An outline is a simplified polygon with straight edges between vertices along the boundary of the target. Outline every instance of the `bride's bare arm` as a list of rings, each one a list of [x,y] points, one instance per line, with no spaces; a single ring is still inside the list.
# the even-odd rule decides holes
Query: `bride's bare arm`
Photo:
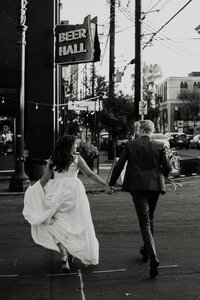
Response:
[[[42,186],[43,187],[45,186],[51,177],[53,173],[52,164],[51,160],[49,159],[46,165],[43,176],[40,179],[40,183]]]
[[[78,166],[81,171],[89,178],[96,182],[96,183],[100,183],[100,184],[104,185],[104,186],[106,190],[109,189],[110,191],[110,188],[108,184],[109,183],[107,183],[100,177],[93,172],[88,166],[84,159],[79,155],[78,158]]]

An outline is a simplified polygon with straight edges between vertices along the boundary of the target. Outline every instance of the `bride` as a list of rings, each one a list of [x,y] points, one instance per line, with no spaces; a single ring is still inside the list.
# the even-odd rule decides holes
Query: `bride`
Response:
[[[99,245],[96,237],[91,215],[89,203],[84,186],[77,175],[80,170],[88,177],[94,181],[103,185],[106,191],[109,192],[110,188],[107,183],[94,173],[90,169],[83,158],[79,155],[75,155],[76,149],[76,137],[69,135],[64,135],[59,139],[50,159],[47,164],[44,174],[41,179],[27,189],[24,198],[24,203],[23,214],[25,218],[31,225],[31,234],[34,242],[46,248],[60,252],[61,256],[61,264],[63,272],[70,272],[69,256],[76,257],[83,263],[87,265],[96,265],[99,261]]]

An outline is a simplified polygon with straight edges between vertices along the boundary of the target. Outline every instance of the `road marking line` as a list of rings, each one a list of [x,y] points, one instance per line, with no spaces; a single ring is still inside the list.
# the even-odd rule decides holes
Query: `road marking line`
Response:
[[[65,276],[78,275],[80,279],[81,288],[82,298],[84,300],[86,299],[84,293],[84,287],[83,283],[81,270],[79,268],[78,272],[70,273],[63,273],[49,274],[45,274],[46,277],[58,277]],[[128,269],[115,269],[111,270],[104,270],[94,271],[90,273],[96,274],[107,273],[120,272],[124,272]],[[13,277],[17,277],[22,276],[31,277],[35,275],[30,274],[18,275],[20,274],[0,274],[0,278]],[[178,265],[166,265],[164,266],[160,266],[157,268],[178,268]]]
[[[80,279],[80,286],[81,292],[82,300],[86,300],[84,292],[84,286],[82,276],[81,270],[79,268],[78,273],[78,275]]]
[[[178,268],[178,265],[167,265],[165,266],[160,266],[157,268]]]
[[[75,272],[77,273],[73,272],[75,273],[61,273],[51,274],[47,274],[44,276],[48,277],[52,277],[67,276],[76,275],[79,273]]]
[[[106,273],[119,272],[123,272],[127,270],[125,269],[117,269],[113,270],[108,270],[96,271],[91,272],[93,273]]]
[[[66,276],[79,275],[80,278],[80,271],[79,273],[80,269],[77,274],[77,272],[71,273],[63,273],[49,274],[49,273],[44,275],[44,276],[49,277],[59,277]],[[123,272],[127,270],[125,269],[117,269],[113,270],[102,270],[90,272],[94,274],[101,273],[106,273],[119,272]],[[18,274],[3,274],[5,275],[0,275],[0,277],[17,277],[21,275]],[[31,274],[25,274],[20,276],[24,276],[28,277],[35,276]],[[82,279],[82,274],[81,277]]]
[[[15,277],[18,277],[20,275],[16,274],[9,274],[11,275],[8,274],[6,275],[0,275],[0,278]]]
[[[32,277],[35,275],[29,274],[20,274],[22,275],[16,274],[3,274],[1,275],[0,273],[0,278],[4,278],[8,277],[6,278],[13,277],[17,277],[21,276],[28,277]],[[74,275],[78,275],[78,273],[67,273],[69,274],[61,273],[62,274],[56,273],[58,274],[46,274],[43,276],[50,277],[69,276]]]

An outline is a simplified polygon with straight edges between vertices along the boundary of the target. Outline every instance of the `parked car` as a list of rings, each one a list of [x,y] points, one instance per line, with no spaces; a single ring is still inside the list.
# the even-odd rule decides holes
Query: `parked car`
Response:
[[[193,139],[194,135],[190,134],[186,134],[186,137],[189,141]]]
[[[184,148],[188,149],[190,144],[190,142],[188,138],[187,138],[185,133],[180,133],[176,132],[178,133],[173,133],[168,136],[168,138],[170,145],[171,148],[175,147]]]
[[[107,151],[108,147],[108,141],[109,133],[107,132],[101,132],[100,135],[100,147],[101,151]]]
[[[174,137],[177,133],[178,132],[166,132],[165,135],[167,138],[169,140]]]
[[[151,137],[153,138],[151,139],[155,139],[154,140],[163,142],[165,147],[170,148],[170,144],[167,138],[164,134],[160,133],[153,133]]]
[[[198,134],[194,136],[193,139],[190,140],[190,144],[191,148],[200,149],[200,134]]]
[[[168,132],[166,133],[165,134],[165,135],[170,142],[170,139],[175,139],[173,138],[177,135],[180,135],[184,133],[174,132]]]
[[[193,139],[194,135],[190,134],[186,134],[186,139],[187,139],[189,143],[189,148],[191,146],[190,141]]]

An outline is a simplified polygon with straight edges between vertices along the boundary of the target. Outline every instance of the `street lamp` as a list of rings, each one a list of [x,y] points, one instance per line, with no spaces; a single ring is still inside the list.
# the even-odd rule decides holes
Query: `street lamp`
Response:
[[[178,106],[175,106],[174,111],[175,109],[175,128],[177,131],[178,127],[177,125],[178,111]]]
[[[10,182],[9,191],[21,192],[25,191],[30,184],[29,177],[25,174],[24,165],[24,93],[25,71],[25,48],[26,40],[25,35],[27,27],[25,24],[26,20],[26,10],[27,0],[19,0],[18,15],[18,23],[17,27],[18,31],[18,38],[17,42],[18,46],[18,53],[17,76],[18,74],[17,81],[17,105],[16,128],[16,142],[15,165],[15,172],[12,177]]]

